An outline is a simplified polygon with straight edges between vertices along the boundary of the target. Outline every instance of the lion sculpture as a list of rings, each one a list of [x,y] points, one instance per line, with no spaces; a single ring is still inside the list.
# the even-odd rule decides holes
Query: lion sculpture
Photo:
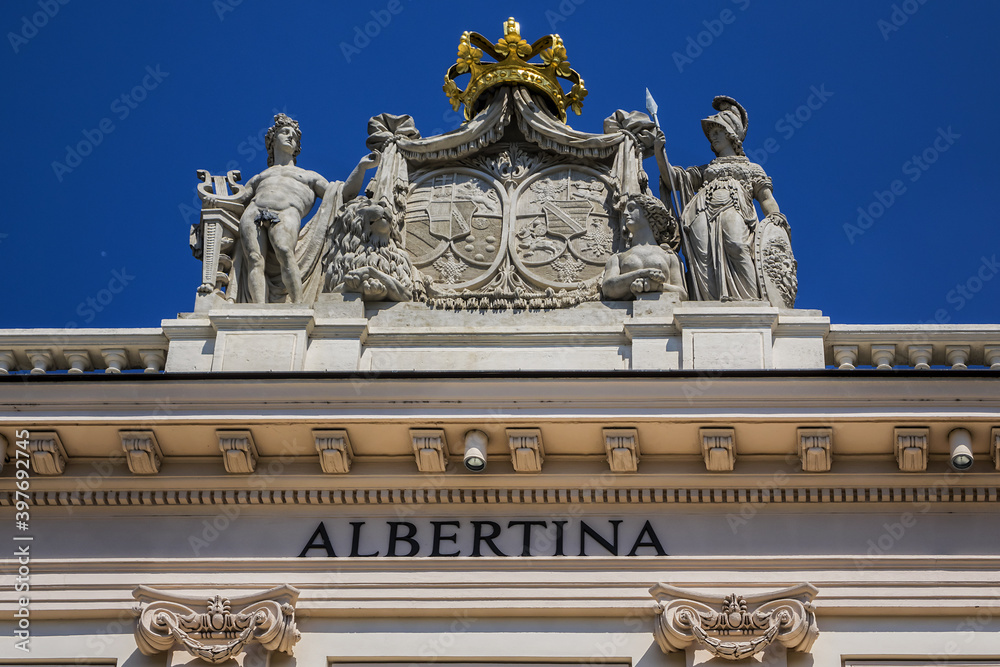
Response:
[[[389,208],[373,201],[369,197],[361,196],[347,203],[338,214],[331,231],[333,246],[327,258],[325,273],[325,292],[360,292],[365,301],[410,301],[412,297],[412,265],[406,254],[399,249],[401,235]]]

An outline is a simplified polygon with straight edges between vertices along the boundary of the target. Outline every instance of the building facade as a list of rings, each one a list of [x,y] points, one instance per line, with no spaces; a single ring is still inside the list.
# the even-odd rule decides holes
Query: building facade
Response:
[[[371,157],[344,183],[311,182],[323,204],[287,248],[273,230],[287,224],[295,206],[274,204],[308,178],[297,171],[298,125],[284,116],[267,139],[274,167],[251,180],[200,173],[205,206],[191,246],[205,266],[195,308],[153,330],[0,330],[0,503],[11,556],[6,557],[0,665],[193,665],[613,665],[645,667],[767,663],[803,667],[997,664],[1000,660],[1000,391],[1000,326],[858,326],[833,324],[817,310],[794,309],[795,273],[786,220],[769,201],[769,179],[731,150],[746,134],[746,112],[731,98],[716,98],[716,114],[703,122],[720,162],[698,174],[664,168],[667,205],[654,201],[640,161],[657,150],[655,118],[618,111],[599,136],[576,132],[564,120],[586,95],[557,35],[527,45],[512,19],[497,45],[473,33],[464,35],[445,89],[469,122],[447,136],[420,138],[408,117],[382,114],[369,123]],[[728,249],[726,221],[746,195],[765,212],[740,250],[700,259],[699,224]],[[377,164],[375,177],[358,197],[362,174]],[[452,79],[468,71],[473,77],[463,92]],[[269,241],[268,253],[246,249]]]

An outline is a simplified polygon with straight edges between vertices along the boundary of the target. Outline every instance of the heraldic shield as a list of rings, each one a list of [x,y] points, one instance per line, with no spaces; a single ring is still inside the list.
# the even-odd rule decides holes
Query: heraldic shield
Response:
[[[503,223],[504,213],[508,208],[506,193],[487,175],[468,170],[451,169],[428,173],[414,183],[407,201],[405,221],[406,235],[405,245],[415,268],[433,281],[455,289],[472,288],[483,284],[503,258],[507,231]]]
[[[611,205],[613,188],[599,171],[578,165],[544,165],[539,171],[525,173],[507,189],[490,174],[471,169],[447,167],[415,176],[407,201],[405,221],[405,247],[431,297],[509,301],[523,299],[527,307],[543,305],[538,300],[558,301],[558,305],[595,299],[604,266],[620,243],[615,230],[618,217]]]
[[[574,166],[549,169],[526,181],[516,192],[515,217],[511,242],[511,254],[519,270],[536,284],[560,288],[571,288],[600,276],[615,247],[615,235],[611,226],[612,210],[610,203],[611,189],[598,173],[587,168]]]
[[[782,214],[766,216],[759,224],[754,239],[755,260],[761,297],[773,306],[789,308],[794,308],[797,291],[797,263],[792,254],[789,225]]]

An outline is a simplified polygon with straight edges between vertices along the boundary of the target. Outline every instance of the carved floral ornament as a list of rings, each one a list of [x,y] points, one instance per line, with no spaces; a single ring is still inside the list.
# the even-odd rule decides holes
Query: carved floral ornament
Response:
[[[818,591],[810,583],[768,593],[745,596],[734,594],[724,597],[700,594],[657,583],[649,592],[658,602],[658,613],[654,634],[657,642],[665,653],[683,650],[693,645],[708,651],[715,657],[732,660],[749,658],[764,651],[774,643],[788,649],[808,653],[819,633],[811,601]]]
[[[211,664],[219,664],[248,652],[254,642],[268,653],[278,650],[291,655],[300,635],[295,623],[294,609],[299,593],[298,589],[285,585],[255,595],[230,598],[218,595],[208,598],[184,597],[142,586],[132,593],[140,603],[136,609],[137,621],[135,636],[138,647],[147,656],[179,648]]]

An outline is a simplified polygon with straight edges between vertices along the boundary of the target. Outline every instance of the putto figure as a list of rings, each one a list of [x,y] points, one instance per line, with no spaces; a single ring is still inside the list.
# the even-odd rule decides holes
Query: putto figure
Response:
[[[760,165],[750,162],[744,153],[742,144],[746,135],[748,119],[745,109],[730,97],[717,96],[712,105],[719,113],[701,120],[702,128],[717,158],[706,165],[685,169],[669,166],[664,148],[665,139],[661,132],[656,139],[656,153],[665,200],[667,191],[673,190],[680,196],[681,246],[688,263],[690,298],[694,300],[760,300],[769,296],[761,293],[763,279],[755,262],[755,233],[759,226],[753,200],[759,201],[767,223],[777,225],[787,230],[787,223],[772,194],[772,182]]]
[[[625,210],[626,217],[625,226],[630,235],[630,246],[624,251],[611,257],[606,265],[602,286],[603,297],[612,300],[632,299],[639,294],[647,292],[676,292],[682,300],[687,298],[681,264],[676,252],[679,242],[679,236],[676,222],[662,202],[653,196],[642,194],[632,194],[628,198]]]
[[[372,153],[362,159],[345,182],[330,182],[316,172],[297,167],[296,161],[301,149],[301,133],[298,122],[281,112],[274,117],[274,124],[265,134],[265,144],[268,156],[268,168],[250,179],[236,203],[247,205],[238,222],[249,301],[256,303],[285,300],[300,304],[304,301],[303,272],[296,250],[304,216],[312,209],[317,197],[334,200],[338,197],[336,190],[342,186],[342,201],[352,200],[361,189],[365,171],[379,163],[378,154]],[[276,273],[280,273],[280,284],[288,299],[276,299],[268,283],[277,278]],[[276,259],[277,267],[268,266],[269,254]],[[205,205],[211,206],[213,202],[208,198]]]

